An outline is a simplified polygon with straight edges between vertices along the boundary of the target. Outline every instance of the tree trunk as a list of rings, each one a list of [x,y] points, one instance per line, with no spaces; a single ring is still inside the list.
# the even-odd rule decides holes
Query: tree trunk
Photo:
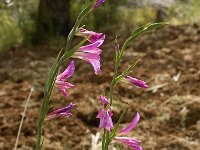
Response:
[[[37,36],[38,40],[46,40],[53,37],[60,36],[64,36],[66,37],[69,32],[71,27],[70,8],[70,0],[40,0],[38,11],[37,22]]]

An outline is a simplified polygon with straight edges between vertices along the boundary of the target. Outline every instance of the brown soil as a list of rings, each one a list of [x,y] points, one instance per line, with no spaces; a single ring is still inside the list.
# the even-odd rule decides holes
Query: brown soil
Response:
[[[116,105],[113,107],[114,113],[113,119],[115,123],[119,115],[122,111],[125,104],[129,103],[128,111],[122,123],[128,123],[134,116],[137,110],[141,115],[141,119],[138,125],[130,135],[136,137],[142,141],[143,150],[196,150],[200,149],[200,95],[199,91],[200,87],[200,26],[196,25],[174,26],[169,26],[147,34],[138,39],[133,46],[129,46],[122,62],[121,70],[139,58],[143,59],[135,68],[131,75],[147,81],[150,86],[148,90],[139,89],[134,86],[121,83],[115,87],[114,98]],[[22,129],[19,141],[18,149],[25,150],[29,150],[34,149],[36,138],[36,128],[43,91],[44,81],[48,71],[53,61],[57,51],[44,47],[13,49],[0,55],[0,120],[0,149],[5,150],[9,150],[13,148],[25,102],[28,96],[31,86],[35,89],[28,107]],[[66,98],[55,89],[50,103],[55,108],[64,106],[73,101],[77,106],[73,112],[74,116],[69,118],[60,118],[46,122],[44,133],[45,137],[43,149],[50,150],[66,150],[70,149],[77,150],[87,150],[91,148],[91,133],[101,132],[98,128],[98,120],[95,118],[99,107],[99,96],[101,95],[103,86],[108,93],[112,73],[113,65],[112,66],[113,45],[107,40],[106,44],[102,47],[103,51],[102,56],[102,71],[100,75],[96,76],[91,66],[80,60],[76,61],[76,71],[74,76],[69,80],[77,86],[69,91],[69,97]],[[63,67],[68,66],[65,63]]]

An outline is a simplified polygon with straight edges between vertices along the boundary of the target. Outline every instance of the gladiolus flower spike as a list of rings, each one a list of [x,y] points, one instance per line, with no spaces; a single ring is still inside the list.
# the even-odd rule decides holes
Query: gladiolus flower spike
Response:
[[[75,105],[76,104],[70,103],[68,106],[54,111],[47,115],[46,121],[47,120],[48,120],[62,116],[66,116],[67,117],[72,116],[71,112],[70,112],[73,107],[74,109]]]
[[[67,89],[74,87],[74,85],[68,82],[66,82],[66,78],[67,80],[74,72],[75,68],[74,61],[72,60],[67,68],[64,72],[57,76],[55,83],[55,85],[66,97],[68,93],[67,94]]]

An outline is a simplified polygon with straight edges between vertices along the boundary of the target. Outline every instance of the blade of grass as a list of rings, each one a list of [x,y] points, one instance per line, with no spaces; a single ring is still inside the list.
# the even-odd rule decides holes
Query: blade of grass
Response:
[[[21,130],[24,119],[28,104],[30,100],[33,90],[34,90],[33,87],[30,89],[29,95],[26,101],[24,109],[20,123],[18,131],[16,140],[14,150],[18,149],[17,148],[18,143]]]

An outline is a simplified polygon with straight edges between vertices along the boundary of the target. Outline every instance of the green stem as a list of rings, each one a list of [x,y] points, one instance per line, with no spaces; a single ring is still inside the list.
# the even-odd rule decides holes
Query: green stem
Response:
[[[41,139],[43,123],[44,123],[46,115],[48,111],[48,106],[50,99],[54,86],[57,74],[61,64],[66,60],[70,58],[75,52],[71,53],[70,52],[70,48],[72,40],[77,31],[78,27],[79,27],[82,20],[92,9],[96,0],[94,0],[88,5],[87,5],[79,15],[74,26],[70,32],[68,36],[65,51],[62,57],[60,57],[61,54],[58,54],[58,59],[56,63],[52,66],[52,70],[50,72],[47,80],[45,84],[44,95],[44,97],[42,101],[42,105],[40,113],[40,117],[38,122],[37,133],[36,150],[40,150],[42,147]],[[62,53],[62,51],[60,52]]]
[[[110,101],[110,108],[112,105],[113,98],[113,94],[115,83],[115,79],[117,75],[117,69],[115,69],[113,78],[111,82],[110,89],[110,96],[109,94]],[[111,141],[110,136],[109,130],[108,132],[106,129],[106,137],[103,137],[107,139],[105,140],[106,139],[102,139],[106,141],[104,146],[103,149],[104,150],[108,150],[109,145]]]
[[[102,141],[102,149],[104,150],[105,145],[105,141],[106,129],[104,129],[104,131]]]
[[[42,107],[40,112],[40,116],[37,129],[37,135],[36,150],[40,150],[41,148],[41,140],[42,128],[45,118],[46,114],[48,110],[48,105],[50,98],[52,92],[54,87],[55,79],[56,76],[60,66],[60,64],[58,61],[52,74],[52,76],[50,73],[48,81],[50,82],[46,83],[46,84],[50,85],[49,86],[46,92],[42,101]]]
[[[66,54],[68,51],[70,47],[73,36],[76,34],[76,31],[80,24],[80,20],[78,19],[77,19],[74,26],[70,32],[68,38],[67,37],[67,42],[64,55],[66,55]]]
[[[105,136],[106,140],[105,145],[104,144],[104,149],[102,150],[108,150],[108,148],[110,143],[110,139],[109,136],[110,138],[109,131],[106,130],[106,138]]]
[[[111,83],[110,92],[110,106],[112,106],[113,98],[113,93],[115,81],[114,80],[116,79],[113,79]]]

